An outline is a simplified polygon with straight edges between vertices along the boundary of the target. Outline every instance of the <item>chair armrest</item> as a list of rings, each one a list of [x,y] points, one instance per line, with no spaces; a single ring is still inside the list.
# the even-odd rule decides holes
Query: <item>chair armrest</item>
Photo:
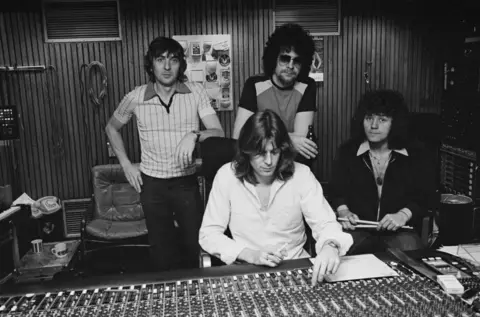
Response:
[[[435,212],[431,210],[428,210],[422,220],[421,235],[421,240],[424,245],[427,246],[429,245],[429,239],[431,232],[433,228],[433,224],[435,215]]]

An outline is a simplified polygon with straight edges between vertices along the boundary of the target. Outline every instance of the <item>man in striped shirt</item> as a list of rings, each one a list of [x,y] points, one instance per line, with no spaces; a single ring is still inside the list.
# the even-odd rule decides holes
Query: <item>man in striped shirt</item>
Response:
[[[182,267],[198,267],[198,256],[200,248],[198,244],[198,232],[202,217],[202,210],[193,155],[196,142],[201,141],[211,136],[225,136],[215,110],[211,107],[207,94],[202,85],[185,81],[186,62],[182,46],[172,38],[158,37],[151,42],[144,58],[145,70],[151,79],[148,84],[137,87],[125,96],[111,118],[106,128],[106,132],[119,161],[130,184],[139,192],[147,226],[152,259],[157,270],[167,270]],[[129,120],[135,114],[141,145],[141,161],[140,168],[130,162],[119,131]],[[175,233],[174,218],[179,225],[180,237],[178,242]],[[200,119],[206,129],[199,132]]]

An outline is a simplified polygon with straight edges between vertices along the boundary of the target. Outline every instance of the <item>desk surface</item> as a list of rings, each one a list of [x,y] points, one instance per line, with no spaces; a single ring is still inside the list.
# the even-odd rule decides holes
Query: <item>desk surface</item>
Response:
[[[446,246],[439,249],[439,251],[445,252],[454,255],[467,259],[467,260],[475,262],[480,265],[480,243],[473,243],[471,244],[465,244],[454,246]]]
[[[15,213],[21,209],[21,207],[15,206],[1,212],[0,213],[0,221],[4,219],[5,219],[11,215]]]

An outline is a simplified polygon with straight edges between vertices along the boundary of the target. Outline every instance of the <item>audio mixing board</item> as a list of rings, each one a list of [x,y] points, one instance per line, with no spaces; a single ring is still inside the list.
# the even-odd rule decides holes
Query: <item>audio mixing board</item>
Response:
[[[202,277],[135,283],[120,285],[97,287],[85,287],[7,296],[0,297],[0,316],[86,316],[211,316],[254,316],[362,316],[366,317],[383,316],[423,316],[427,317],[454,316],[477,316],[472,307],[464,302],[460,297],[447,294],[434,282],[408,265],[391,259],[384,261],[400,275],[391,277],[329,283],[321,283],[313,288],[310,284],[312,269],[306,264],[307,260],[296,260],[291,262],[288,268],[274,270],[257,268],[248,272],[227,274],[206,274]],[[476,275],[470,275],[468,270],[459,269],[472,279],[477,279]],[[425,263],[433,258],[427,256],[422,258]],[[210,273],[217,268],[210,268]]]

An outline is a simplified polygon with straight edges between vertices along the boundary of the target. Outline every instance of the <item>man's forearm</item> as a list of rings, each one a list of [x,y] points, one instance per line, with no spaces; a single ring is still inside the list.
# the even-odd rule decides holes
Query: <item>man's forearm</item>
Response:
[[[122,167],[126,164],[130,163],[130,161],[126,153],[126,151],[124,145],[123,140],[120,133],[114,129],[110,128],[107,127],[106,132],[108,138],[112,147],[112,148],[116,155]]]
[[[307,134],[303,135],[299,134],[300,133],[292,132],[287,133],[289,134],[290,138],[292,138],[294,136],[301,136],[305,137],[306,135]]]
[[[239,254],[237,257],[237,260],[247,262],[247,263],[251,263],[252,261],[252,250],[248,248],[244,248]]]
[[[200,136],[198,141],[201,142],[210,137],[215,137],[213,136],[220,137],[224,137],[225,135],[223,130],[221,129],[208,129],[200,131]]]

